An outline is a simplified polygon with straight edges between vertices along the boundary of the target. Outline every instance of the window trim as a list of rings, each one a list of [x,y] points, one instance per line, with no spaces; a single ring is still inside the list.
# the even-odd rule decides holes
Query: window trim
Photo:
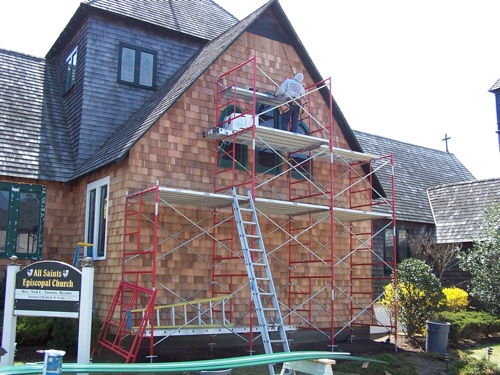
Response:
[[[157,54],[158,55],[157,51],[139,46],[121,42],[119,45],[119,54],[118,58],[117,81],[120,83],[127,84],[133,86],[150,89],[155,89],[156,87]],[[133,50],[135,54],[134,59],[134,64],[133,69],[134,73],[134,79],[132,83],[132,81],[123,79],[122,70],[123,56],[123,52],[124,48]],[[151,76],[151,85],[143,84],[141,82],[141,57],[143,53],[146,54],[150,54],[153,56],[153,60]]]
[[[108,221],[109,205],[109,195],[110,177],[106,176],[87,185],[86,194],[85,223],[85,241],[92,244],[92,254],[85,254],[87,257],[91,255],[94,260],[102,260],[106,259],[107,251]],[[104,209],[105,213],[105,224],[104,229],[95,223],[101,224],[101,214]],[[102,197],[102,189],[105,185],[106,189],[105,206],[103,206]],[[103,249],[98,245],[103,244]],[[100,228],[96,233],[96,227]],[[90,251],[87,247],[85,251]]]
[[[46,186],[42,185],[12,183],[6,182],[0,182],[0,190],[9,192],[9,198],[7,210],[7,220],[5,244],[5,251],[0,251],[0,258],[4,257],[9,258],[14,255],[21,259],[42,259],[43,237],[45,212],[46,198]],[[36,194],[40,198],[38,214],[37,243],[35,252],[29,253],[21,253],[17,252],[18,238],[18,229],[20,205],[21,201],[20,196],[24,193]],[[17,225],[14,227],[13,223]]]
[[[75,84],[76,78],[76,74],[78,59],[78,47],[77,45],[67,57],[65,61],[65,70],[64,93],[67,93]]]
[[[239,170],[246,170],[248,167],[248,146],[241,144],[235,144],[235,151],[236,153],[236,148],[240,148],[241,160],[235,160],[235,168]],[[218,167],[227,168],[232,168],[232,160],[223,159],[222,154],[221,145],[222,141],[217,142],[218,154]],[[242,113],[238,107],[234,110],[234,105],[230,105],[221,112],[218,122],[220,125],[224,120],[225,117],[234,112],[238,113]]]

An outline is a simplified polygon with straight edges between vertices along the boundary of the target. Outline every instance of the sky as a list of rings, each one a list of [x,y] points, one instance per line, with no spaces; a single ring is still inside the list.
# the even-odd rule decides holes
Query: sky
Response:
[[[500,77],[500,48],[498,48],[500,0],[307,0],[280,0],[280,3],[298,36],[323,78],[330,78],[333,96],[352,129],[369,133],[437,150],[446,151],[445,135],[448,139],[448,148],[477,179],[500,178],[500,157],[494,94],[488,91]],[[45,56],[76,10],[81,0],[18,0],[0,2],[0,47],[40,57]],[[267,0],[214,0],[240,20],[263,4]]]

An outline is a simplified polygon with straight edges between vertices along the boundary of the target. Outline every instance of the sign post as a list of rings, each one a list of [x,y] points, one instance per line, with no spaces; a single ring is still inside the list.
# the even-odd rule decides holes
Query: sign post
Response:
[[[16,332],[17,316],[14,315],[14,294],[16,278],[16,275],[20,268],[20,266],[17,262],[17,257],[14,256],[10,258],[12,262],[8,265],[7,270],[5,292],[5,300],[3,324],[2,342],[3,348],[7,351],[0,359],[1,366],[14,365],[15,344]]]
[[[85,303],[81,303],[79,315],[79,331],[78,344],[77,363],[83,363],[85,364],[90,362],[91,332],[92,321],[93,291],[94,269],[91,263],[91,258],[89,257],[84,259],[85,264],[82,268],[82,280],[80,301],[85,301]]]

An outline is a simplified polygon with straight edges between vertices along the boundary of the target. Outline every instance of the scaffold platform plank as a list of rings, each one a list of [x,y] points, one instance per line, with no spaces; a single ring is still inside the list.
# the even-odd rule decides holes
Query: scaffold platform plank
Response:
[[[269,148],[281,152],[288,152],[292,153],[297,152],[311,151],[313,157],[330,158],[330,152],[329,141],[326,139],[305,135],[257,125],[255,127],[256,133],[255,146]],[[231,130],[220,127],[215,127],[204,134],[207,139],[215,139],[226,140],[230,143],[235,137],[235,142],[239,144],[252,145],[253,141],[251,127],[238,130]],[[336,147],[332,147],[333,160],[339,159],[348,162],[366,162],[380,158],[379,156],[371,154],[344,149]]]
[[[232,197],[228,195],[170,188],[159,186],[159,198],[164,202],[171,205],[180,205],[200,207],[209,209],[218,208],[226,208],[230,209],[232,204]],[[278,200],[260,198],[256,197],[255,204],[257,210],[268,215],[275,215],[296,216],[312,214],[317,217],[330,216],[330,206]],[[392,215],[384,213],[335,207],[333,211],[333,217],[337,220],[342,222],[371,220],[380,219],[391,219]],[[143,196],[144,201],[155,201],[155,191],[149,189]],[[242,196],[241,198],[242,202],[246,201],[248,197]]]
[[[255,130],[256,134],[255,139],[255,147],[270,148],[282,152],[303,152],[309,150],[317,149],[321,146],[328,146],[329,142],[327,139],[300,134],[262,126],[256,125]],[[237,144],[241,144],[251,146],[253,143],[252,126],[239,130],[231,130],[220,127],[215,127],[204,133],[204,137],[210,139],[218,139],[230,142],[234,140]]]
[[[175,336],[206,335],[229,334],[247,334],[251,332],[256,333],[261,333],[263,328],[255,324],[253,327],[247,326],[234,326],[227,324],[229,325],[203,325],[197,326],[193,325],[181,327],[169,327],[155,326],[152,335],[156,337]],[[286,325],[283,329],[287,332],[293,332],[297,330],[297,326],[291,325]],[[268,332],[278,332],[278,327],[276,326],[268,326]],[[145,337],[150,337],[151,333],[150,328],[147,328],[144,334]]]

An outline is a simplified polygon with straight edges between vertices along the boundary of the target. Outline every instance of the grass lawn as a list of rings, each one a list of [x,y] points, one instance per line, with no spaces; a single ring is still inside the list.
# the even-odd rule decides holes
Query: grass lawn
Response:
[[[487,348],[490,347],[493,349],[489,360],[499,366],[500,366],[500,344],[494,344],[490,345],[480,345],[463,351],[470,356],[477,359],[488,359]]]

